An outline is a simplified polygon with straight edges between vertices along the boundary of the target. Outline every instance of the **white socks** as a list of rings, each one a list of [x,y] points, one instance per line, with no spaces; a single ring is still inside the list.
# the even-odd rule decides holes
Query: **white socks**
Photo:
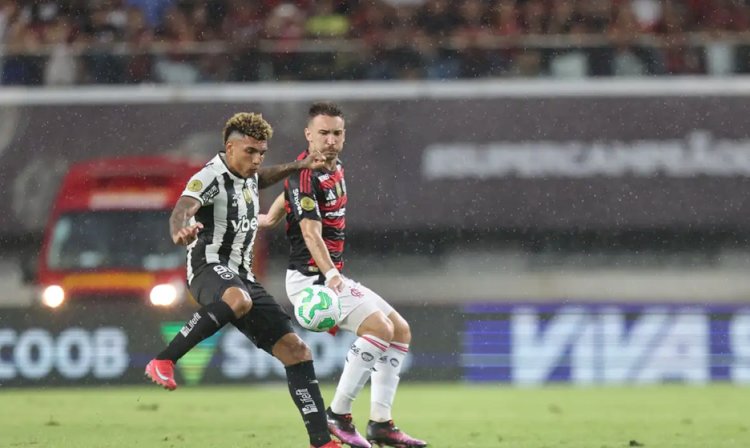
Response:
[[[371,374],[371,369],[388,348],[389,343],[372,335],[364,335],[355,340],[347,354],[346,362],[333,399],[330,405],[332,411],[337,414],[347,414],[351,413],[353,401],[361,390]]]
[[[408,344],[393,342],[381,358],[377,362],[371,376],[371,420],[378,422],[384,422],[392,419],[391,411],[394,399],[400,378],[399,374],[405,358],[408,353]]]

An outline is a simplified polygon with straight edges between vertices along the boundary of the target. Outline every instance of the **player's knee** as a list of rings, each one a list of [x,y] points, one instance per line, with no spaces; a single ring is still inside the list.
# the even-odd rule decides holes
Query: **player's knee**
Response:
[[[382,328],[383,334],[380,339],[382,339],[389,342],[393,340],[394,336],[394,327],[393,323],[389,320],[386,319]]]
[[[390,317],[394,327],[394,331],[393,340],[399,342],[406,343],[410,343],[411,339],[411,332],[410,327],[407,321],[400,316],[401,315],[395,314],[397,315]]]
[[[409,343],[411,340],[411,332],[410,327],[407,321],[397,312],[393,311],[388,317],[393,324],[394,328],[394,341],[405,343]]]
[[[312,359],[312,353],[308,345],[298,337],[297,337],[295,341],[290,348],[290,353],[294,361],[299,362],[307,361]]]
[[[379,338],[387,342],[392,342],[394,335],[394,325],[383,313],[377,312],[366,319],[360,327],[357,333],[360,337],[365,334],[369,334]]]
[[[273,349],[273,354],[285,365],[290,365],[305,361],[312,360],[312,353],[309,347],[300,337],[293,333],[290,333],[281,339]]]
[[[243,289],[235,287],[226,289],[221,299],[228,304],[232,310],[236,318],[242,317],[252,309],[253,303],[249,293]]]

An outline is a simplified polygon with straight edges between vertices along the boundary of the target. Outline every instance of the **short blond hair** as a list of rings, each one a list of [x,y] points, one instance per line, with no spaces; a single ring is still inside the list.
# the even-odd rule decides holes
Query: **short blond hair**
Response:
[[[264,119],[260,113],[239,112],[232,116],[226,123],[223,130],[223,140],[225,144],[233,132],[237,132],[260,141],[265,141],[270,140],[273,134],[273,130],[270,124]]]

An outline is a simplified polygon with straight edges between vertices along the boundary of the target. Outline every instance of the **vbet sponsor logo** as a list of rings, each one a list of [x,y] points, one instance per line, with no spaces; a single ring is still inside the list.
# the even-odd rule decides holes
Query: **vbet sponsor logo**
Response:
[[[247,215],[243,215],[237,220],[231,220],[231,223],[235,232],[239,231],[246,232],[250,230],[256,230],[258,226],[258,221],[256,217],[251,218],[253,219],[248,219]]]
[[[536,384],[558,381],[588,384],[652,383],[675,381],[690,383],[702,383],[727,380],[739,383],[750,383],[750,308],[735,306],[712,306],[675,305],[657,306],[635,305],[612,306],[598,305],[485,305],[468,306],[464,340],[464,353],[462,360],[465,379],[477,381],[507,381],[519,384]]]

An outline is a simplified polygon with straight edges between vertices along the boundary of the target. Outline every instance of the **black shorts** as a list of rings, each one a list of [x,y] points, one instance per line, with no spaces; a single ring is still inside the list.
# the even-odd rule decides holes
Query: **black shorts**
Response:
[[[285,335],[293,332],[290,316],[286,313],[270,294],[258,283],[243,279],[231,271],[225,266],[217,264],[209,264],[199,270],[193,278],[189,286],[190,291],[194,298],[203,306],[220,300],[227,288],[236,287],[245,290],[253,300],[253,306],[247,314],[231,323],[259,348],[271,354],[273,346]]]

